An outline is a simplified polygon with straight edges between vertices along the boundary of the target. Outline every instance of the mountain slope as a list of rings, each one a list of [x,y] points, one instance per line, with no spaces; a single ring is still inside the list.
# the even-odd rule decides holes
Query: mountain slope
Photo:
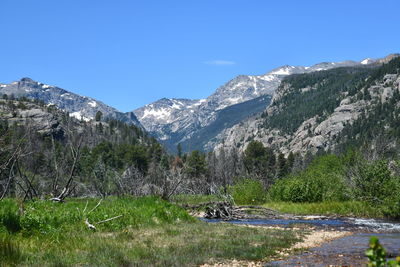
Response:
[[[120,120],[124,122],[140,126],[140,123],[133,113],[123,113],[103,103],[92,98],[78,95],[58,87],[49,85],[34,81],[29,78],[23,78],[19,81],[10,83],[11,84],[0,84],[0,93],[1,95],[5,94],[11,96],[20,97],[22,96],[40,100],[49,105],[54,105],[60,109],[69,112],[70,116],[74,117],[80,120],[88,121],[94,119],[96,114],[98,111],[102,112],[104,118],[111,118]]]
[[[279,86],[284,78],[293,74],[310,73],[334,68],[354,66],[373,65],[380,64],[381,60],[376,60],[368,59],[361,62],[350,61],[336,62],[324,62],[308,67],[286,65],[273,70],[263,75],[250,76],[242,75],[236,77],[217,89],[212,95],[205,99],[199,100],[177,99],[162,99],[133,111],[144,127],[154,136],[160,140],[170,148],[174,148],[180,143],[185,144],[184,150],[198,149],[203,150],[207,150],[211,149],[213,143],[217,143],[223,140],[219,136],[227,127],[218,127],[210,126],[214,129],[212,134],[200,137],[205,132],[210,133],[209,128],[210,125],[217,122],[219,111],[231,106],[249,101],[265,95],[276,97],[275,91]],[[232,114],[230,117],[228,113],[224,116],[224,120],[219,119],[218,123],[229,125],[228,129],[233,124],[228,121],[239,123]],[[242,118],[246,118],[255,112],[250,109]]]
[[[303,153],[343,149],[351,144],[362,145],[372,143],[377,136],[386,135],[399,139],[398,130],[400,114],[400,57],[390,57],[394,58],[387,64],[362,67],[353,67],[341,68],[306,74],[295,75],[284,79],[277,91],[271,104],[261,117],[251,119],[240,125],[236,125],[220,134],[219,138],[225,140],[224,146],[235,146],[243,150],[250,140],[257,140],[286,154],[291,151]],[[217,149],[223,145],[218,144]]]

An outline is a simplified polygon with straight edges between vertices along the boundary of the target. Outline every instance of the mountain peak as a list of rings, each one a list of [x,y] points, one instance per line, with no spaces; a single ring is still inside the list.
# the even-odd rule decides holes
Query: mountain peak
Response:
[[[28,77],[24,77],[19,80],[22,82],[33,82],[35,81]]]

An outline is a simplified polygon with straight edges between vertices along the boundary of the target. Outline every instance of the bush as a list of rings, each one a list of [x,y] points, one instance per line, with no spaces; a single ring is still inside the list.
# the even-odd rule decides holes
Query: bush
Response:
[[[265,202],[266,198],[266,193],[261,182],[257,180],[248,178],[240,179],[235,185],[228,187],[228,191],[232,196],[236,204],[260,204]]]
[[[360,161],[356,166],[352,178],[353,190],[355,197],[367,200],[372,200],[381,199],[385,197],[392,192],[393,189],[391,185],[393,178],[388,166],[388,162],[385,160],[377,160],[379,161],[372,162]]]
[[[304,171],[279,180],[271,187],[268,193],[270,198],[275,201],[306,202],[337,201],[349,200],[349,191],[346,187],[343,174],[343,166],[340,159],[334,155],[327,155],[315,159],[310,165],[307,170]]]
[[[389,167],[389,162],[385,160],[378,160],[374,162],[358,161],[356,166],[350,169],[352,171],[350,179],[352,188],[352,192],[355,199],[367,201],[371,204],[381,209],[385,216],[396,218],[400,218],[400,178],[393,173]]]

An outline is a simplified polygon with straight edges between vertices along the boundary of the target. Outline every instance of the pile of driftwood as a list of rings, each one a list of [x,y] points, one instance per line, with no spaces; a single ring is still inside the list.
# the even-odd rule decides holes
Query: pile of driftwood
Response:
[[[266,208],[258,206],[234,206],[231,202],[226,201],[222,202],[211,202],[203,203],[196,205],[186,205],[183,207],[195,210],[204,210],[204,218],[211,219],[233,220],[248,219],[275,219],[282,218],[283,215],[273,210]]]

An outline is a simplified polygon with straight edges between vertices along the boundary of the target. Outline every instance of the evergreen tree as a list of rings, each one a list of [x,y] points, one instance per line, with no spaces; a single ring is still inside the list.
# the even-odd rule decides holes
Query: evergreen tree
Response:
[[[101,111],[97,111],[96,115],[95,116],[95,121],[99,122],[100,120],[101,122],[102,116],[103,115]]]
[[[282,153],[280,153],[278,157],[277,166],[277,177],[280,178],[285,176],[288,172],[288,167],[286,159]]]
[[[198,151],[199,150],[194,150],[187,158],[186,172],[189,176],[198,178],[207,174],[207,164],[205,159],[205,155]]]
[[[180,158],[182,158],[182,147],[180,142],[177,146],[177,156]]]

